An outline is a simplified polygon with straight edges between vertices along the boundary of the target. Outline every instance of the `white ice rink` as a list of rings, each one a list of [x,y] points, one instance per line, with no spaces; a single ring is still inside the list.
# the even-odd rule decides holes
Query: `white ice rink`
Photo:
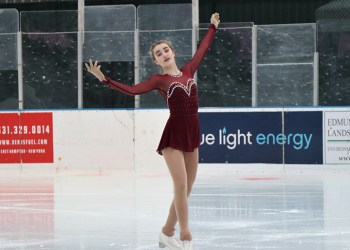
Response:
[[[190,201],[190,223],[193,235],[194,250],[252,249],[274,249],[341,250],[350,249],[350,170],[345,166],[303,166],[291,165],[287,167],[275,165],[200,165],[198,176]],[[59,170],[55,171],[32,168],[28,170],[24,168],[20,170],[0,170],[0,249],[116,249],[125,250],[158,249],[158,235],[165,220],[172,197],[172,186],[170,176],[165,172],[154,172],[136,173],[128,171],[112,172]]]

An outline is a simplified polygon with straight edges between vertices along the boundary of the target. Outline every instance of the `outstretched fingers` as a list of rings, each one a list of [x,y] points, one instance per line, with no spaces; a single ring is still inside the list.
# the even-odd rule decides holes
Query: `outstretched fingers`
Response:
[[[101,81],[105,80],[106,79],[104,75],[101,71],[101,65],[98,65],[98,61],[96,60],[94,63],[90,58],[88,63],[85,63],[85,66],[88,72],[92,74]]]
[[[91,72],[91,69],[88,63],[85,63],[85,66],[88,72]]]
[[[91,73],[91,72],[93,65],[92,61],[90,58],[88,63],[85,63],[85,68],[86,66],[87,71]]]
[[[94,63],[90,58],[88,63],[85,63],[85,66],[88,72],[92,73],[93,72],[97,69],[100,69],[101,65],[98,65],[98,61],[96,60]]]

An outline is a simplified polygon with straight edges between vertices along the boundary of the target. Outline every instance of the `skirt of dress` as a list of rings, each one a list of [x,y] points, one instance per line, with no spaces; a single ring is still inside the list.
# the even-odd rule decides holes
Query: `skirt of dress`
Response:
[[[200,143],[200,130],[198,116],[194,115],[192,116],[170,116],[163,131],[157,151],[162,156],[162,150],[167,147],[169,147],[186,152],[193,152],[195,148],[198,148]]]

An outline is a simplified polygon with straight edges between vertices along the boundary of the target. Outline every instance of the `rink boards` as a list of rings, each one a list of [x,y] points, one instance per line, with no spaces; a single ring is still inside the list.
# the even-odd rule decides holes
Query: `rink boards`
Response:
[[[65,110],[23,111],[19,112],[7,111],[0,112],[0,164],[11,166],[18,164],[42,164],[53,165],[59,168],[90,168],[155,169],[164,167],[163,158],[157,155],[156,150],[163,129],[170,112],[166,109],[119,109],[117,110]],[[350,108],[322,108],[244,108],[200,109],[199,116],[201,127],[200,163],[231,163],[306,164],[350,164]]]

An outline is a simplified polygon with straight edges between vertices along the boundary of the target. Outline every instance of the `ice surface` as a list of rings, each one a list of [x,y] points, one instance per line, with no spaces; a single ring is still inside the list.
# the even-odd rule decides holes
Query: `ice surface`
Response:
[[[194,249],[208,250],[229,249],[321,249],[325,250],[350,249],[350,231],[349,170],[339,171],[328,166],[290,166],[287,171],[273,165],[201,165],[198,176],[190,201],[190,225],[192,229]],[[120,249],[124,250],[147,249],[158,249],[158,234],[165,220],[172,197],[172,186],[170,177],[166,171],[141,173],[116,171],[112,172],[95,172],[64,170],[44,173],[37,168],[23,171],[0,171],[0,249]]]

